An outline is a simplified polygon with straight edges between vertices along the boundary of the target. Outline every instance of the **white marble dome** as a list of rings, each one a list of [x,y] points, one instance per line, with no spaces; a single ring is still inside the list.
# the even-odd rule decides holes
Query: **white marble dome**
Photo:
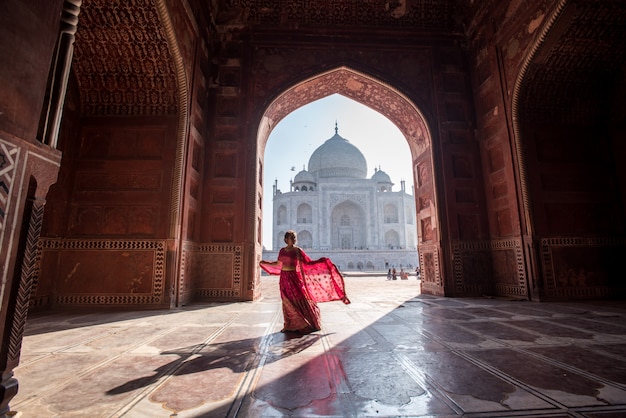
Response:
[[[315,183],[315,177],[310,172],[306,170],[301,170],[294,178],[294,183]]]
[[[342,137],[337,132],[337,128],[335,128],[335,135],[329,139],[314,151],[309,160],[308,166],[309,172],[317,178],[323,178],[340,177],[365,179],[367,174],[367,164],[365,158],[358,148]]]
[[[392,183],[390,176],[382,170],[378,169],[374,174],[371,179],[379,183]]]

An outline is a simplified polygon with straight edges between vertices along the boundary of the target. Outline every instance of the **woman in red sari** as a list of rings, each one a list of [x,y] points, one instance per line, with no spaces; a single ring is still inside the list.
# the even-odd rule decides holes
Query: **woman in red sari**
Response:
[[[295,245],[297,239],[295,231],[286,231],[284,238],[286,245],[280,250],[277,261],[260,261],[260,267],[271,275],[280,275],[279,283],[284,320],[284,327],[281,332],[296,332],[307,334],[321,329],[321,319],[317,302],[340,300],[347,304],[351,303],[346,296],[343,278],[335,265],[326,257],[315,260],[311,260],[303,250]]]

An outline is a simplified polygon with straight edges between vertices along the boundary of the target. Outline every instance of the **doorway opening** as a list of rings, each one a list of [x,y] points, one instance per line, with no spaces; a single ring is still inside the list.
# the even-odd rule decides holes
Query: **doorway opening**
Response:
[[[290,87],[275,99],[266,110],[261,120],[257,138],[260,174],[264,181],[259,181],[259,196],[263,196],[263,215],[257,219],[264,225],[256,230],[262,233],[263,251],[278,251],[282,243],[279,238],[295,224],[297,232],[311,238],[306,243],[325,256],[337,257],[340,251],[363,251],[362,259],[345,259],[342,267],[371,268],[382,271],[392,267],[415,270],[418,265],[424,271],[424,260],[420,246],[428,244],[427,252],[436,255],[438,242],[438,226],[434,187],[430,133],[424,116],[405,96],[385,83],[346,67],[340,67]],[[332,116],[326,120],[312,120],[301,127],[301,133],[293,132],[293,142],[300,154],[300,161],[281,161],[285,148],[281,148],[278,161],[270,161],[268,140],[283,119],[308,105],[323,104],[323,100],[335,100],[339,98],[355,102],[379,114],[397,129],[406,148],[395,156],[399,164],[389,163],[389,168],[376,162],[376,158],[390,153],[385,134],[380,134],[372,144],[375,155],[370,165],[367,161],[366,178],[381,183],[375,192],[392,199],[394,190],[403,191],[410,199],[410,205],[405,201],[377,205],[376,212],[382,227],[372,229],[369,212],[359,213],[359,208],[368,208],[367,194],[355,186],[343,185],[340,191],[328,192],[321,201],[326,208],[343,210],[341,214],[337,212],[324,223],[315,227],[315,219],[297,219],[297,213],[312,213],[313,218],[320,216],[321,207],[304,201],[307,194],[320,192],[317,182],[320,177],[329,178],[333,169],[326,162],[334,157],[346,159],[343,151],[327,155],[319,161],[312,157],[319,151],[309,139],[307,130],[328,129],[328,135],[320,137],[328,142],[337,136],[342,140],[352,141],[348,134],[342,135],[344,125],[347,132],[350,124],[345,125],[340,115]],[[416,262],[395,261],[383,258],[372,260],[371,251],[409,250],[413,252]],[[403,157],[410,168],[407,174],[391,179],[386,172],[401,167]],[[274,205],[274,199],[287,192],[295,196],[290,204]],[[279,186],[275,175],[269,174],[278,165],[289,177]],[[357,177],[351,170],[358,170],[357,164],[346,163],[345,172],[338,172],[339,176],[349,178]],[[437,263],[433,263],[431,271],[433,282],[438,282]],[[297,212],[301,203],[310,206],[313,210]],[[338,228],[331,228],[334,221]]]

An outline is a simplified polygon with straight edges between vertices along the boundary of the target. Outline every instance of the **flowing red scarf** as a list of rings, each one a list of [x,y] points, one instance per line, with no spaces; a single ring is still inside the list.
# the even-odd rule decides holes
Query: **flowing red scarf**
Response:
[[[346,295],[344,280],[337,267],[333,264],[331,260],[325,257],[313,261],[302,249],[293,252],[293,257],[296,257],[296,271],[298,272],[312,298],[317,302],[335,301],[339,300],[348,305],[350,302]],[[280,262],[276,265],[271,265],[261,262],[260,267],[270,275],[280,275],[282,264]],[[298,252],[301,257],[297,257]]]

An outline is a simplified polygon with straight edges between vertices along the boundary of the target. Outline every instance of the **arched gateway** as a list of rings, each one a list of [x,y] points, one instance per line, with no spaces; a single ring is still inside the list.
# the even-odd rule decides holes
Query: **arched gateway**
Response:
[[[277,97],[266,109],[259,123],[257,138],[258,167],[252,171],[261,177],[265,146],[272,129],[287,115],[302,106],[335,93],[340,94],[363,104],[379,112],[395,124],[403,134],[409,145],[414,176],[417,213],[418,247],[423,274],[422,292],[432,294],[444,294],[442,275],[440,264],[441,242],[437,209],[436,186],[434,177],[432,141],[430,130],[425,116],[410,100],[396,89],[372,77],[344,66],[343,66],[307,79],[290,87]],[[262,195],[262,181],[256,181],[255,197]],[[261,248],[259,244],[256,253],[257,260],[261,258]],[[256,216],[258,223],[262,217]],[[261,242],[259,236],[255,242]],[[256,230],[260,232],[258,224]]]

